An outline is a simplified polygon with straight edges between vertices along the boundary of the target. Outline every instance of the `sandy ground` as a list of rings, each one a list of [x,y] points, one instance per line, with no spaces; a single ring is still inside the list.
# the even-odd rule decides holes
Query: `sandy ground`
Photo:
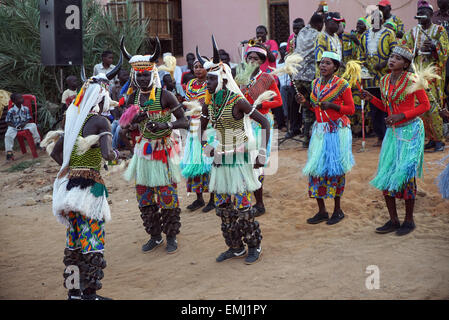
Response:
[[[169,256],[162,246],[150,253],[142,253],[140,248],[148,239],[141,222],[132,184],[125,182],[117,172],[106,176],[111,201],[112,221],[106,225],[106,246],[105,257],[108,263],[100,294],[117,299],[449,299],[449,202],[442,199],[433,180],[444,167],[437,165],[444,153],[425,154],[424,180],[418,180],[419,195],[415,209],[416,230],[405,237],[398,237],[394,234],[378,235],[373,230],[388,220],[388,214],[381,193],[368,185],[377,167],[379,148],[370,147],[375,141],[369,138],[367,152],[359,153],[361,140],[354,141],[355,168],[347,177],[346,190],[341,204],[347,218],[335,226],[307,224],[305,220],[317,212],[316,203],[307,196],[307,178],[300,174],[308,153],[292,140],[285,143],[279,153],[279,168],[276,174],[266,177],[265,198],[267,213],[259,218],[263,236],[263,254],[260,262],[251,266],[246,266],[241,258],[217,264],[215,257],[226,248],[221,234],[219,218],[213,213],[189,212],[184,208],[194,200],[194,195],[187,196],[184,183],[179,188],[182,211],[181,217],[182,227],[178,237],[179,251]],[[56,221],[51,211],[51,202],[45,202],[46,186],[51,185],[59,167],[42,151],[37,165],[24,172],[0,174],[0,243],[0,299],[66,299],[66,291],[63,287],[63,253],[65,242],[65,228]],[[380,289],[368,290],[364,282],[369,275],[365,271],[369,265],[378,266],[380,273]],[[23,156],[16,152],[16,163],[30,158],[30,154]],[[3,151],[1,157],[2,170],[11,165],[4,162],[5,156]],[[404,217],[404,203],[399,201],[400,218]],[[30,206],[24,205],[29,196],[37,202]],[[333,204],[328,200],[329,212],[333,211]]]

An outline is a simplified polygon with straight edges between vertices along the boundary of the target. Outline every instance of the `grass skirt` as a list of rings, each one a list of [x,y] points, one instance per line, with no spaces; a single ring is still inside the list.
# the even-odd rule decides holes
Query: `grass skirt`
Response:
[[[380,190],[397,191],[401,191],[408,182],[413,178],[422,176],[422,170],[424,155],[424,126],[421,118],[416,118],[413,122],[402,127],[388,128],[387,129],[382,145],[376,177],[369,184]]]
[[[260,124],[253,120],[251,121],[254,137],[255,137],[257,150],[259,150],[262,146],[263,139],[265,139],[265,135],[261,133],[263,132]],[[270,127],[270,135],[269,140],[266,147],[267,151],[266,155],[267,157],[265,166],[269,165],[268,164],[269,159],[271,150],[271,144],[273,135],[273,131],[274,121],[273,116],[271,112],[266,113],[268,114],[264,114],[265,118],[269,121]]]
[[[449,162],[446,167],[440,174],[437,178],[437,181],[440,192],[442,194],[443,198],[449,199]],[[449,159],[449,154],[446,158],[441,161],[445,161],[445,159]]]
[[[333,122],[315,122],[313,126],[311,139],[309,146],[307,163],[303,169],[303,174],[314,177],[335,176],[341,176],[350,171],[354,164],[354,160],[352,152],[352,135],[350,125],[348,120],[345,116],[346,124],[341,118]]]
[[[261,186],[256,170],[254,170],[254,166],[248,153],[240,153],[230,157],[235,159],[230,162],[223,160],[222,164],[215,164],[212,166],[209,185],[209,191],[221,194],[236,194],[258,190]]]
[[[179,165],[180,159],[179,154],[171,139],[166,139],[167,143],[165,149],[167,156],[167,162],[160,160],[153,160],[151,155],[145,155],[143,150],[146,142],[150,142],[153,146],[153,153],[156,148],[154,146],[156,142],[162,140],[148,140],[142,137],[142,140],[135,145],[134,154],[127,169],[124,174],[124,178],[128,181],[135,179],[136,184],[150,187],[165,186],[181,182],[181,174]]]
[[[203,149],[198,135],[198,126],[200,126],[199,119],[192,119],[191,126],[194,125],[196,128],[196,130],[189,131],[186,140],[183,157],[180,166],[182,170],[182,175],[186,178],[190,178],[203,175],[209,173],[211,169],[212,163],[213,158],[206,157],[203,153]],[[208,143],[212,143],[214,139],[214,130],[209,127],[207,131],[206,131]]]

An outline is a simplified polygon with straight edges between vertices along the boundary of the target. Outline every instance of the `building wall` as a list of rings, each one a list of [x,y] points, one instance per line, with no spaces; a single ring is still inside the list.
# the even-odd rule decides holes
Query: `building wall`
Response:
[[[256,26],[262,24],[267,25],[267,0],[261,0],[182,0],[183,40],[184,56],[189,52],[195,53],[195,48],[198,44],[201,55],[212,56],[211,36],[213,33],[220,49],[225,49],[230,55],[232,61],[240,61],[240,56],[238,50],[240,42],[254,37]]]

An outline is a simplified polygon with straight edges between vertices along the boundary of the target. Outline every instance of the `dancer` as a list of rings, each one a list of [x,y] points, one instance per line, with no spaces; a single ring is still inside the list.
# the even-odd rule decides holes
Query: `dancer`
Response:
[[[112,136],[110,122],[100,113],[109,110],[109,80],[114,78],[121,66],[122,57],[118,65],[106,75],[101,73],[86,81],[83,73],[82,78],[84,84],[75,101],[69,107],[66,113],[66,118],[63,136],[56,143],[50,155],[61,167],[53,186],[53,212],[59,222],[67,227],[66,247],[63,261],[66,267],[77,267],[79,271],[79,283],[73,283],[73,288],[67,287],[67,280],[63,282],[68,291],[68,299],[99,300],[108,299],[95,293],[102,288],[103,269],[107,266],[104,257],[104,224],[111,219],[107,198],[108,194],[100,172],[102,158],[112,160],[125,157],[120,153],[112,148]],[[67,268],[64,274],[65,280],[70,276]]]
[[[198,130],[200,126],[200,117],[193,114],[191,115],[190,128],[186,140],[186,144],[184,150],[184,155],[181,164],[182,174],[187,180],[187,192],[194,192],[198,198],[186,208],[193,212],[206,204],[203,198],[203,192],[209,192],[208,183],[209,185],[209,175],[211,167],[211,163],[207,162],[203,154],[201,143],[200,130]],[[204,105],[207,89],[206,80],[207,72],[204,68],[204,63],[210,59],[197,55],[197,59],[193,62],[193,70],[196,78],[188,82],[185,91],[187,101],[197,100]],[[214,201],[214,194],[210,192],[210,198],[207,206],[203,208],[202,212],[209,212],[215,208]]]
[[[251,206],[251,200],[250,193],[261,187],[254,169],[258,169],[265,164],[267,155],[266,145],[262,145],[253,165],[252,157],[255,144],[249,116],[260,124],[265,135],[263,141],[269,141],[270,135],[270,125],[266,118],[246,101],[232,76],[230,67],[219,60],[218,50],[213,38],[213,61],[205,63],[204,67],[208,69],[207,82],[207,88],[211,96],[211,104],[203,106],[201,118],[201,127],[203,132],[207,128],[207,124],[211,122],[216,132],[218,143],[215,149],[203,140],[203,144],[206,153],[214,156],[209,187],[215,194],[216,213],[222,220],[221,228],[227,245],[229,249],[218,256],[216,261],[221,262],[232,258],[243,257],[246,253],[244,242],[248,245],[248,254],[245,260],[246,265],[258,262],[262,251],[261,243],[262,237],[259,224],[255,219],[255,210]],[[233,194],[235,198],[232,203],[231,199]]]
[[[413,59],[413,54],[409,48],[399,46],[394,48],[387,65],[392,72],[381,78],[380,82],[382,101],[366,91],[362,91],[362,98],[368,100],[376,107],[389,114],[385,121],[388,127],[382,145],[376,177],[369,183],[383,192],[390,217],[389,221],[383,226],[376,229],[376,233],[387,233],[395,231],[400,236],[407,234],[415,228],[413,217],[413,212],[416,193],[416,177],[421,177],[424,153],[424,129],[423,122],[419,116],[430,109],[430,104],[424,89],[413,90],[413,74],[407,71]],[[396,203],[395,198],[405,199],[406,214],[405,221],[400,225],[396,209]],[[415,97],[420,105],[416,106]]]
[[[355,110],[351,89],[347,81],[335,75],[340,66],[340,55],[327,51],[323,53],[319,66],[321,77],[312,81],[312,92],[310,96],[310,102],[301,94],[296,95],[298,103],[304,104],[315,112],[316,120],[314,124],[308,154],[308,159],[302,173],[309,176],[309,197],[317,199],[319,211],[315,216],[306,221],[310,224],[315,224],[326,221],[329,226],[337,223],[345,217],[340,205],[340,201],[344,191],[345,183],[345,174],[350,171],[354,164],[352,149],[352,135],[350,127],[350,122],[347,116],[353,114]],[[330,219],[326,210],[324,199],[333,197],[335,205],[333,213]]]
[[[267,73],[263,72],[259,67],[264,64],[267,58],[267,52],[264,46],[255,44],[254,46],[248,48],[246,59],[247,63],[253,64],[254,70],[248,83],[243,90],[244,95],[250,104],[253,104],[261,94],[269,90],[276,92],[273,101],[266,101],[256,107],[259,112],[266,117],[270,125],[270,138],[272,136],[274,121],[271,109],[282,106],[282,99],[274,77]],[[257,211],[255,216],[260,216],[266,212],[263,200],[263,183],[264,179],[263,168],[259,172],[259,180],[261,183],[261,187],[253,193],[257,203],[253,206]],[[252,125],[257,144],[257,148],[261,147],[264,135],[261,129],[261,125],[256,121],[252,121]],[[271,149],[271,138],[267,143],[266,163],[268,163]]]
[[[125,180],[136,180],[136,196],[146,232],[151,236],[148,242],[141,247],[144,252],[148,252],[163,244],[162,231],[166,234],[167,241],[166,252],[171,253],[176,252],[178,247],[176,237],[180,228],[180,211],[177,190],[177,185],[180,181],[181,177],[179,165],[179,145],[172,137],[172,129],[188,129],[188,121],[185,116],[182,106],[171,92],[161,88],[160,81],[155,63],[160,53],[160,43],[157,37],[155,52],[151,55],[137,55],[131,56],[124,47],[122,37],[121,48],[123,55],[127,58],[133,69],[131,77],[132,84],[137,90],[128,97],[128,104],[132,104],[121,118],[121,122],[127,118],[131,124],[138,124],[140,133],[134,148],[134,154],[125,173]],[[172,113],[176,117],[176,121],[170,122]]]

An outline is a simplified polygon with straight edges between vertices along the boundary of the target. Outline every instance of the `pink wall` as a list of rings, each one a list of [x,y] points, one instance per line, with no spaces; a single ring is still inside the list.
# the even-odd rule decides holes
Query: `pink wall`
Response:
[[[348,32],[353,29],[355,29],[357,18],[364,16],[366,6],[371,5],[375,5],[380,1],[376,0],[327,0],[329,11],[339,11],[346,21],[346,31]],[[416,25],[416,20],[412,18],[416,15],[417,7],[417,0],[389,0],[392,4],[392,14],[396,15],[401,18],[404,23],[406,31]],[[289,10],[290,26],[295,18],[300,17],[304,19],[307,23],[313,13],[317,8],[320,1],[318,0],[289,0]],[[433,5],[434,9],[438,11],[437,0],[428,0]]]
[[[254,37],[256,26],[260,24],[266,24],[266,0],[182,0],[183,40],[184,55],[190,52],[195,53],[195,48],[198,44],[201,55],[212,56],[211,36],[213,33],[220,49],[224,49],[231,55],[231,61],[240,61],[240,57],[238,51],[239,42]],[[179,59],[178,65],[183,60]]]

